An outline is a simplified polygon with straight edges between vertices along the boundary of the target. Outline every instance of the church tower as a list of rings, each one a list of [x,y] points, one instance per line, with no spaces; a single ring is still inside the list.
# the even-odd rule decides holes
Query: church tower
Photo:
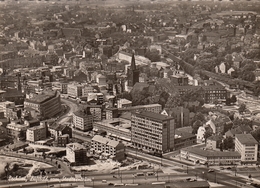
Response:
[[[130,87],[132,87],[136,84],[135,83],[139,82],[139,77],[140,71],[136,68],[135,57],[134,53],[133,52],[131,61],[131,65],[128,69],[128,86]]]

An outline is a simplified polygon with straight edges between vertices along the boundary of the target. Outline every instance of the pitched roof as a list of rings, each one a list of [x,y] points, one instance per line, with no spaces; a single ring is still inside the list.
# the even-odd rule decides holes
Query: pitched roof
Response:
[[[59,124],[55,123],[53,124],[48,128],[53,129],[57,131],[62,131],[63,130],[68,126],[64,124]]]

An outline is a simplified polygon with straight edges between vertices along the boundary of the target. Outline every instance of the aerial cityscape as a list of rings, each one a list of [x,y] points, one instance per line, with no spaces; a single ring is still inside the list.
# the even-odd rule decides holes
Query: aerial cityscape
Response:
[[[260,17],[260,1],[194,0],[187,1],[171,0],[85,0],[32,1],[6,0],[0,2],[0,188],[46,188],[50,187],[71,188],[82,187],[95,188],[118,187],[154,188],[245,188],[260,187]]]

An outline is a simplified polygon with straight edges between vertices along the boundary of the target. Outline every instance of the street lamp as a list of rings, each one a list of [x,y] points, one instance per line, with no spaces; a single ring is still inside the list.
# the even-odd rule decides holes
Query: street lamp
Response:
[[[94,177],[92,177],[93,188],[94,188]]]

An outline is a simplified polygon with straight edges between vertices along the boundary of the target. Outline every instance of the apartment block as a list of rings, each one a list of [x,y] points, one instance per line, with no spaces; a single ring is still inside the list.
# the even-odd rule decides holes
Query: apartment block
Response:
[[[251,134],[236,134],[235,137],[235,151],[238,151],[241,155],[241,163],[256,163],[257,161],[258,143],[255,139]]]
[[[91,148],[94,154],[96,154],[100,156],[100,158],[111,158],[115,160],[120,161],[125,159],[125,147],[123,143],[119,141],[108,139],[110,138],[103,137],[99,135],[96,135],[92,138],[91,143]]]
[[[80,84],[79,84],[71,83],[73,84],[68,84],[67,87],[67,92],[68,96],[75,98],[83,96],[82,95],[82,90],[84,86]]]
[[[74,112],[73,115],[73,124],[75,128],[83,131],[87,131],[92,129],[93,127],[93,115],[89,112],[91,111],[86,110],[80,111],[81,110]]]
[[[13,138],[17,140],[25,140],[26,138],[26,131],[28,127],[28,126],[15,123],[16,122],[10,122],[12,123],[8,124],[6,128],[7,128],[7,133],[8,137]]]
[[[33,143],[37,141],[44,140],[47,138],[47,127],[44,123],[43,125],[35,126],[27,129],[26,134],[26,139],[28,142],[32,142]]]
[[[132,143],[133,145],[144,150],[161,153],[167,152],[173,150],[174,148],[175,131],[174,118],[156,113],[146,111],[142,111],[140,112],[132,113],[131,117],[131,121]]]

